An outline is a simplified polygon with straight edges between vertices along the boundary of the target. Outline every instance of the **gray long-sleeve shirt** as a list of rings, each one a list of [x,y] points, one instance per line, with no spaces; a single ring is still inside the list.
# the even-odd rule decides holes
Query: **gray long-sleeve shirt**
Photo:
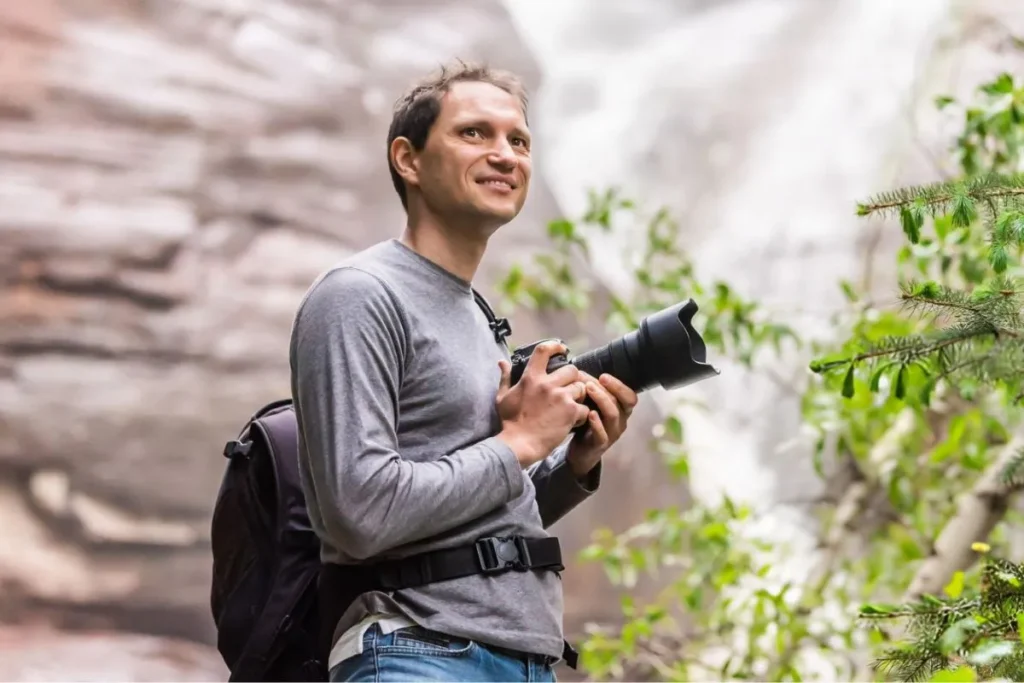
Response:
[[[299,428],[299,466],[311,521],[322,542],[324,561],[342,563],[402,557],[426,551],[469,544],[481,537],[520,534],[527,537],[545,537],[549,527],[598,488],[600,465],[581,483],[569,472],[563,445],[541,463],[524,472],[512,451],[496,437],[501,426],[494,402],[499,381],[498,359],[509,359],[507,350],[496,342],[469,284],[396,241],[389,239],[344,260],[319,277],[303,298],[293,326],[290,354],[293,396]],[[424,627],[522,651],[561,657],[563,602],[560,578],[552,572],[510,572],[499,575],[476,575],[395,592],[365,594],[350,607],[335,630],[336,637],[368,614],[401,614]]]

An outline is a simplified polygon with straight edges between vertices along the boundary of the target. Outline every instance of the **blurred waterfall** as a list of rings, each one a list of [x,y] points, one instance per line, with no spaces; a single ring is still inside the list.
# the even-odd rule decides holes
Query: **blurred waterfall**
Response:
[[[821,333],[826,314],[839,303],[836,278],[857,276],[861,265],[856,243],[863,226],[852,213],[855,200],[884,186],[887,163],[915,96],[915,83],[930,56],[938,24],[950,15],[950,0],[833,0],[733,0],[728,2],[641,0],[631,3],[596,3],[574,0],[551,4],[536,0],[505,1],[505,5],[543,70],[543,87],[533,97],[536,158],[562,208],[573,216],[584,210],[587,189],[618,185],[645,203],[669,206],[682,221],[687,242],[705,278],[721,278],[780,312],[809,333]],[[797,404],[770,381],[727,366],[723,376],[689,391],[708,399],[713,411],[694,415],[688,428],[695,450],[692,487],[704,499],[720,491],[769,506],[815,485],[807,464],[773,455],[774,446],[795,436]],[[634,235],[617,234],[601,245],[599,273],[618,292],[630,285],[619,255]]]

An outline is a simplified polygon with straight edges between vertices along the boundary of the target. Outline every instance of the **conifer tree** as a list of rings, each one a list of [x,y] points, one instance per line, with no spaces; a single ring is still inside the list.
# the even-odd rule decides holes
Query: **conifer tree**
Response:
[[[987,538],[1010,507],[1011,496],[1024,487],[1024,430],[1021,425],[1024,390],[1024,324],[1022,320],[1024,229],[1024,173],[1020,173],[1021,143],[1024,138],[1024,91],[1008,73],[981,87],[987,105],[966,108],[964,134],[959,140],[963,177],[881,193],[858,205],[858,215],[898,219],[908,243],[907,253],[931,250],[936,268],[900,283],[899,305],[916,322],[910,333],[849,340],[844,353],[812,362],[811,370],[822,375],[843,372],[840,392],[850,399],[866,377],[868,392],[888,390],[895,399],[928,405],[937,389],[986,407],[1010,432],[1001,452],[977,478],[969,491],[954,491],[959,504],[921,564],[900,605],[866,605],[860,615],[875,625],[898,620],[905,630],[898,644],[885,650],[875,662],[876,671],[896,680],[928,680],[1024,679],[1024,649],[1021,638],[1024,621],[1024,567],[988,554]],[[980,552],[986,555],[979,586],[965,591],[963,576]]]

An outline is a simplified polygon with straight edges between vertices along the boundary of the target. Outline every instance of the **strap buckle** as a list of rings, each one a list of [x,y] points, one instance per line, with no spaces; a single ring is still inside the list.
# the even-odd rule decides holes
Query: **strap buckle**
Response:
[[[252,441],[246,441],[234,440],[226,443],[223,452],[224,457],[231,459],[237,456],[247,457],[252,447]]]
[[[497,344],[503,343],[505,339],[510,336],[512,331],[510,323],[507,318],[499,318],[489,323],[489,326],[494,333]]]
[[[482,572],[486,574],[497,573],[511,569],[517,571],[525,571],[531,568],[532,564],[525,538],[519,536],[511,537],[491,537],[479,539],[475,544],[476,555]]]

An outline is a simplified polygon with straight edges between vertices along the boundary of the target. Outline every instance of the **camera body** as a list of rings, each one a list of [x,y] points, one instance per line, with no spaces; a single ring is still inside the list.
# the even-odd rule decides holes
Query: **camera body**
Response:
[[[510,377],[510,382],[513,386],[520,380],[533,353],[540,346],[549,342],[564,344],[562,340],[555,338],[539,340],[518,348],[512,353],[510,361],[511,366]],[[549,360],[546,370],[549,374],[570,363],[569,358],[564,354],[555,354]]]

